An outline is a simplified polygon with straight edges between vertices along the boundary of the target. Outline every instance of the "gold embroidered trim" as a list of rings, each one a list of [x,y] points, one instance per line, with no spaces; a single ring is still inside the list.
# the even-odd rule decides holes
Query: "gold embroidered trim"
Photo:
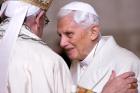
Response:
[[[41,8],[41,9],[48,10],[48,9],[51,4],[53,0],[46,0],[48,1],[42,0],[20,0],[31,4],[32,4]]]
[[[78,86],[77,91],[76,93],[95,93],[90,89],[88,89]]]

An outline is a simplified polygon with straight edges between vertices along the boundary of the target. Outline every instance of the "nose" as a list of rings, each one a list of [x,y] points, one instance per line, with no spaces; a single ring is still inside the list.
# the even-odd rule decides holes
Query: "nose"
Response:
[[[64,48],[68,45],[68,40],[65,36],[61,36],[60,41],[60,45],[63,49]]]

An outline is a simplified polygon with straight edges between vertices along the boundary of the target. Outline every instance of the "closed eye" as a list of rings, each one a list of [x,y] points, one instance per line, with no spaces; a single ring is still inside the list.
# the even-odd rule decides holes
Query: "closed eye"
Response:
[[[65,32],[65,35],[70,38],[72,38],[74,33],[72,32]]]

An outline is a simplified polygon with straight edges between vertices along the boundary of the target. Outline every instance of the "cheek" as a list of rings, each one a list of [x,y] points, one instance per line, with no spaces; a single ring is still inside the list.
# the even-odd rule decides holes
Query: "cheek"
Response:
[[[78,36],[74,36],[71,40],[70,38],[70,43],[75,46],[80,45],[82,38]]]
[[[80,57],[81,56],[85,54],[84,53],[87,49],[86,45],[87,47],[89,44],[89,40],[85,39],[87,38],[82,38],[78,40],[76,40],[78,41],[74,43],[75,45],[76,51],[77,49],[77,55],[78,53]]]
[[[81,51],[83,46],[85,46],[85,44],[83,40],[81,39],[77,39],[77,40],[72,42],[72,43],[75,47],[77,50],[77,51]]]

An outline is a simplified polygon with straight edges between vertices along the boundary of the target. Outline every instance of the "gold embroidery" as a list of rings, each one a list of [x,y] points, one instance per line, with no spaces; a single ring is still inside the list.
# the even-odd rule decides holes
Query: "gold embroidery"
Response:
[[[81,87],[78,86],[77,91],[76,93],[95,93],[90,89],[88,89]]]
[[[32,4],[41,8],[41,9],[48,10],[49,7],[53,0],[20,0],[31,4]]]

